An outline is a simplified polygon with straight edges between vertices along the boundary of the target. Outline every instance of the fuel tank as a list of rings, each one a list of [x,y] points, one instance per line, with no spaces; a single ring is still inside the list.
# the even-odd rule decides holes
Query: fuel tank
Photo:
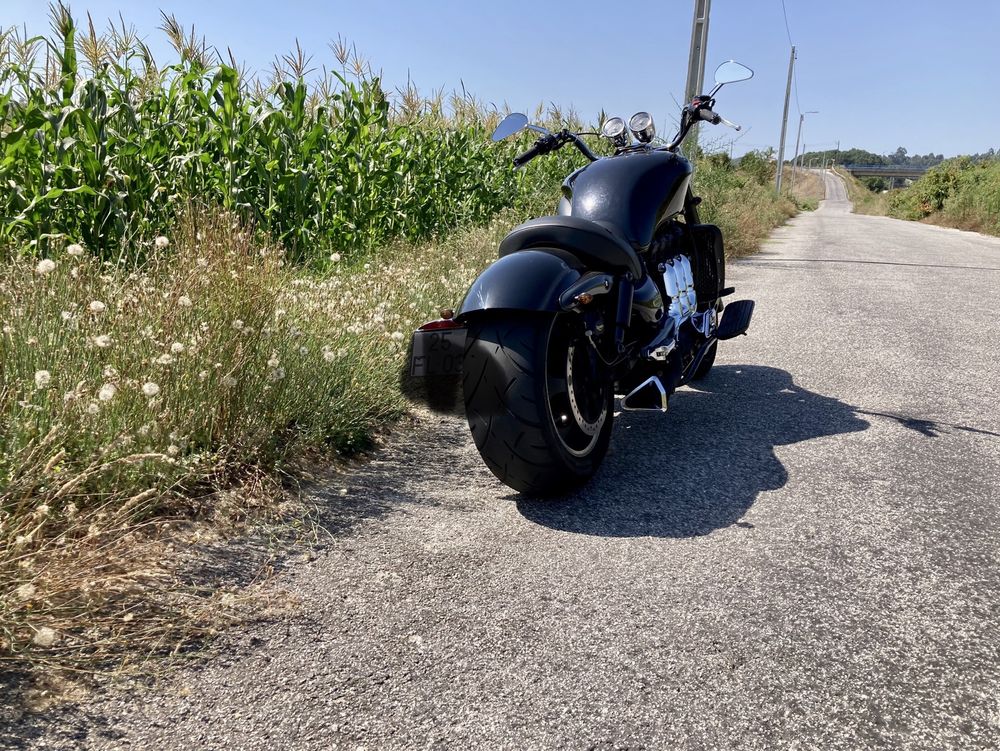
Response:
[[[693,169],[691,163],[682,156],[670,152],[646,150],[630,152],[600,159],[572,173],[563,183],[558,213],[613,225],[637,251],[645,250],[652,240],[656,228],[661,221],[682,211]]]

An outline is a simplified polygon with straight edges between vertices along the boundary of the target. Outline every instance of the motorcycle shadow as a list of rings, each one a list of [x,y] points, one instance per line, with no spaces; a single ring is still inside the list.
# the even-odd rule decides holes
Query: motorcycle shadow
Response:
[[[869,426],[849,404],[798,387],[787,371],[765,366],[716,365],[708,377],[689,388],[680,389],[671,399],[669,413],[622,412],[617,418],[610,452],[597,476],[582,489],[557,501],[514,496],[519,511],[526,519],[554,529],[598,536],[630,537],[634,536],[695,537],[738,523],[762,492],[783,487],[789,476],[774,451],[775,447],[828,436],[865,430]]]

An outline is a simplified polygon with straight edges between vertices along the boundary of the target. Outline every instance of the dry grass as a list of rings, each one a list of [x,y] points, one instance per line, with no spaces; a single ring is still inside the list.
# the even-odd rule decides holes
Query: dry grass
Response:
[[[110,641],[140,652],[178,644],[178,633],[200,633],[201,604],[184,603],[166,568],[147,563],[170,558],[146,553],[162,544],[163,518],[213,515],[219,488],[272,477],[306,451],[351,452],[368,444],[373,431],[408,408],[398,388],[398,369],[411,328],[456,301],[494,250],[510,216],[482,229],[457,233],[446,242],[388,248],[377,261],[314,278],[286,268],[279,253],[227,219],[210,219],[190,216],[171,239],[171,253],[141,272],[126,273],[86,255],[63,254],[50,270],[32,260],[10,263],[0,284],[3,360],[0,406],[0,659],[25,658],[73,665],[107,655]],[[168,616],[149,616],[150,592],[169,595]],[[273,499],[276,487],[271,480],[259,495]]]
[[[787,179],[791,196],[798,206],[806,210],[815,210],[821,200],[825,199],[825,186],[822,176],[815,171],[803,169],[790,169]]]
[[[843,179],[847,188],[848,196],[852,203],[854,213],[870,215],[885,216],[888,212],[888,202],[884,194],[873,192],[845,170],[834,168],[835,173]]]

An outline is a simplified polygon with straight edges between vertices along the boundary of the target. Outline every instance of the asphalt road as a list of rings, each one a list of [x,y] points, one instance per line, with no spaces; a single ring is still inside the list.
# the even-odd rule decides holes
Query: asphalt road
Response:
[[[115,694],[32,726],[21,741],[34,748],[455,749],[732,749],[819,748],[996,749],[1000,743],[1000,534],[1000,240],[913,223],[851,215],[839,180],[827,176],[829,201],[776,231],[761,254],[730,266],[729,281],[758,304],[749,336],[723,345],[714,371],[702,385],[676,393],[668,416],[625,413],[618,418],[612,452],[598,478],[574,499],[553,504],[527,501],[497,483],[481,463],[462,421],[436,417],[393,443],[331,496],[348,514],[335,540],[315,561],[294,566],[274,583],[300,597],[301,607],[286,618],[229,636],[221,656],[182,671],[157,689]]]

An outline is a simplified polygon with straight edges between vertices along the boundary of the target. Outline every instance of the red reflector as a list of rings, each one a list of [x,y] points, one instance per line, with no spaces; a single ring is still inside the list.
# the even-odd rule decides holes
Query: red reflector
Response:
[[[463,324],[451,319],[438,319],[424,324],[419,327],[417,331],[429,331],[445,329],[455,329],[464,328]]]

